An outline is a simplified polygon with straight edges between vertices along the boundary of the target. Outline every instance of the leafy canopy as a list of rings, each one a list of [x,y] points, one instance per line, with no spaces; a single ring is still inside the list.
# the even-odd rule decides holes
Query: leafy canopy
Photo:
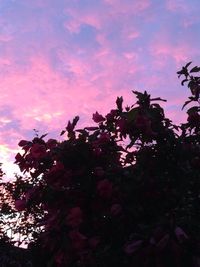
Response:
[[[146,92],[132,91],[137,101],[131,106],[124,107],[123,97],[118,97],[114,108],[104,116],[96,112],[92,117],[97,126],[77,129],[78,116],[68,123],[66,127],[61,133],[65,138],[63,142],[53,139],[45,140],[47,135],[37,135],[30,141],[22,140],[18,143],[22,151],[16,155],[16,163],[25,176],[17,176],[15,182],[1,183],[5,193],[1,195],[2,201],[2,213],[15,220],[12,226],[14,233],[20,232],[26,240],[30,238],[28,248],[41,262],[35,262],[36,266],[87,266],[125,266],[158,266],[200,266],[195,265],[199,258],[200,216],[199,208],[200,200],[200,116],[199,112],[200,82],[198,75],[200,68],[196,66],[189,70],[191,61],[176,73],[183,78],[181,85],[187,85],[192,94],[184,104],[183,109],[189,104],[194,103],[187,111],[188,116],[187,122],[176,126],[166,117],[160,102],[166,101],[159,97],[153,98]]]

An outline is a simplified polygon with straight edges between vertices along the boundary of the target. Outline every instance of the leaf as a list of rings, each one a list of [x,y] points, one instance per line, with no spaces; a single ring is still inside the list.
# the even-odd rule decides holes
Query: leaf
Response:
[[[126,146],[126,149],[128,149],[132,148],[135,144],[137,138],[133,138],[135,139],[132,139],[130,143]]]
[[[161,106],[159,104],[155,103],[151,105],[151,106],[156,108],[160,110],[163,110],[163,108],[161,108]]]
[[[42,139],[48,135],[48,133],[45,134],[40,137]]]
[[[168,235],[170,234],[166,234],[156,245],[156,246],[159,250],[163,250],[166,246],[169,241],[170,236]]]
[[[116,103],[117,105],[118,110],[121,111],[122,111],[122,109],[123,97],[121,96],[122,97],[117,97]]]
[[[88,130],[89,131],[94,131],[100,129],[97,127],[85,127],[84,129]]]
[[[75,116],[75,118],[74,118],[72,123],[73,127],[75,127],[79,119],[79,116]]]
[[[28,143],[32,143],[25,140],[21,140],[18,144],[18,146],[22,147],[28,144]]]
[[[181,83],[182,87],[184,84],[184,83],[188,81],[188,79],[184,79]]]
[[[185,106],[189,104],[189,103],[193,101],[194,100],[190,100],[186,101],[182,107],[182,111],[183,110]]]
[[[88,133],[84,130],[86,129],[77,129],[76,132],[78,132],[82,134],[86,134]]]
[[[200,107],[196,106],[193,107],[189,108],[191,109],[188,109],[187,113],[189,114],[199,112],[200,108]]]
[[[188,63],[185,65],[185,68],[188,68],[189,66],[192,62],[192,61]]]
[[[180,242],[185,241],[183,240],[188,239],[188,235],[184,232],[182,228],[178,227],[176,227],[175,232],[175,234],[177,238],[179,241]]]
[[[161,101],[166,102],[168,101],[159,97],[158,97],[156,98],[151,99],[151,101]]]
[[[136,115],[137,117],[138,112],[138,108],[135,108],[131,110],[125,114],[123,115],[127,118],[128,122],[134,121],[132,120],[135,120]]]
[[[190,70],[190,73],[197,72],[199,72],[200,71],[200,67],[196,66]]]
[[[138,98],[143,96],[143,93],[137,91],[133,91],[132,89],[133,95],[134,93],[137,97]]]
[[[131,254],[138,250],[141,246],[144,241],[142,240],[133,240],[133,241],[126,245],[124,250],[126,250],[124,251],[128,254]]]
[[[60,134],[60,136],[64,135],[66,131],[64,130],[62,130]]]
[[[180,76],[185,74],[185,70],[183,68],[182,70],[177,72],[178,76],[179,79],[180,77]]]
[[[187,78],[189,74],[188,75],[188,71],[187,68],[184,67],[179,71],[176,73],[179,74],[178,77],[179,79],[181,75],[185,75],[186,77]]]
[[[173,125],[173,127],[177,132],[179,130],[179,126],[175,125]]]

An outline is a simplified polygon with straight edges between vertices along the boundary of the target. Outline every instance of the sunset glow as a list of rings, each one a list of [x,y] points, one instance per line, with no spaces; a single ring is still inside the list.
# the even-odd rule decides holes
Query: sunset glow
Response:
[[[193,61],[196,65],[200,64],[200,51],[199,47],[200,37],[200,0],[122,0],[0,0],[0,105],[0,159],[8,176],[17,171],[17,167],[13,166],[14,157],[18,150],[18,142],[22,139],[31,139],[34,135],[33,129],[37,129],[41,134],[49,132],[49,138],[58,137],[60,132],[66,125],[68,120],[79,114],[80,118],[79,127],[92,124],[92,114],[97,111],[103,115],[113,108],[117,96],[123,96],[125,104],[132,104],[134,100],[131,90],[148,90],[155,98],[159,96],[169,101],[164,105],[168,117],[177,123],[185,119],[185,114],[181,109],[182,105],[189,93],[186,88],[181,87],[180,82],[177,78],[176,71],[189,61]]]

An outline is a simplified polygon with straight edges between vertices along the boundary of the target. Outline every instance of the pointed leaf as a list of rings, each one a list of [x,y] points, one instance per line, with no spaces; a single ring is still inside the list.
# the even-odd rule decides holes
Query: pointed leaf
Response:
[[[200,67],[196,66],[190,70],[190,73],[197,72],[199,72],[200,71]]]
[[[66,131],[64,130],[62,130],[60,134],[60,136],[64,135]]]
[[[121,96],[122,97],[117,97],[116,103],[117,105],[118,110],[122,111],[122,109],[123,97]]]
[[[184,79],[181,83],[182,87],[184,84],[184,83],[188,81],[188,79]]]
[[[159,250],[163,250],[166,246],[169,241],[170,237],[169,233],[168,235],[167,233],[165,236],[164,234],[164,238],[163,236],[160,241],[156,244],[156,246]]]
[[[87,134],[87,131],[84,129],[77,129],[76,132],[78,132],[82,134]]]
[[[100,129],[97,127],[85,127],[84,129],[88,130],[89,131],[94,131]]]
[[[151,101],[162,101],[166,102],[168,101],[159,97],[158,97],[156,98],[151,99]]]
[[[186,101],[182,107],[182,111],[183,110],[185,106],[189,104],[189,103],[193,101],[191,100],[187,100],[189,101]]]
[[[42,139],[48,135],[48,133],[45,134],[40,137]]]
[[[79,120],[79,116],[75,116],[75,119],[74,117],[72,124],[74,128]]]
[[[185,68],[188,68],[189,66],[192,62],[193,61],[189,62],[185,65]]]

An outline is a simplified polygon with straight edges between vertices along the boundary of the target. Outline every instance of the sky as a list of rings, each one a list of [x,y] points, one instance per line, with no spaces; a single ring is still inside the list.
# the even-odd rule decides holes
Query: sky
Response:
[[[189,95],[187,88],[180,85],[176,72],[189,61],[193,61],[194,65],[200,65],[200,0],[51,0],[0,0],[0,160],[3,164],[3,168],[9,178],[18,171],[18,167],[13,164],[15,155],[18,151],[18,142],[22,139],[31,140],[35,134],[33,129],[37,129],[41,134],[49,133],[48,138],[58,138],[61,131],[74,116],[79,115],[80,119],[79,128],[92,124],[92,114],[97,111],[104,115],[114,108],[117,96],[123,96],[125,104],[133,104],[135,100],[131,91],[136,90],[142,91],[147,90],[154,97],[161,97],[169,101],[163,105],[166,109],[166,115],[176,123],[185,120],[185,113],[181,109],[183,103]]]

